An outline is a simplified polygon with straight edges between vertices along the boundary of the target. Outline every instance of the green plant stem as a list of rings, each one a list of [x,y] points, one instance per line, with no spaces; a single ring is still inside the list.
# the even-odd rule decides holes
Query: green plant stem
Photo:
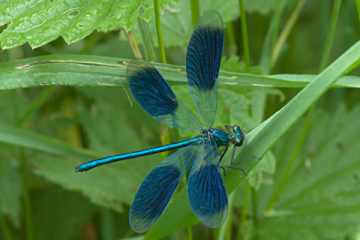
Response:
[[[257,201],[256,191],[252,186],[250,190],[251,192],[251,199],[252,205],[251,203],[252,218],[254,229],[257,229],[258,221],[257,203]],[[255,237],[252,239],[254,240],[257,238]]]
[[[269,74],[271,71],[272,67],[271,62],[271,58],[272,50],[274,46],[276,40],[279,34],[280,25],[281,21],[281,17],[285,8],[285,7],[287,0],[280,0],[273,16],[263,45],[262,50],[260,62],[260,66],[264,74]]]
[[[194,29],[197,25],[198,25],[200,16],[200,5],[199,0],[190,0],[191,6],[191,11],[192,25]]]
[[[227,48],[228,50],[228,55],[231,56],[235,54],[236,54],[237,49],[235,36],[234,25],[230,22],[229,22],[226,27],[226,34],[228,46]]]
[[[355,0],[355,2],[357,10],[359,22],[360,24],[360,0]]]
[[[160,0],[153,0],[155,16],[155,20],[157,35],[158,41],[160,62],[164,63],[168,62],[166,60],[165,45],[164,47],[163,35],[161,30],[160,11]]]
[[[334,3],[332,11],[331,18],[330,28],[327,35],[323,52],[320,63],[320,71],[324,68],[329,61],[331,50],[332,49],[335,37],[337,23],[342,3],[342,0],[334,0]]]
[[[233,211],[233,204],[235,193],[236,192],[232,192],[229,196],[228,205],[228,215],[224,223],[219,230],[218,236],[217,240],[231,240],[232,238],[232,229]]]
[[[116,234],[112,212],[110,209],[103,209],[100,214],[100,218],[101,238],[103,240],[111,240],[116,238]]]
[[[305,3],[305,0],[299,0],[297,4],[289,19],[280,35],[280,36],[277,42],[276,43],[272,53],[271,65],[274,66],[284,45],[297,20],[302,9]]]
[[[147,22],[143,19],[139,17],[138,20],[138,24],[140,31],[143,44],[145,52],[145,60],[148,61],[154,61],[156,60],[154,46],[153,38],[148,22]]]
[[[21,173],[22,181],[23,195],[22,202],[23,200],[24,219],[26,238],[28,240],[34,240],[33,221],[32,208],[31,204],[30,183],[29,172],[30,172],[28,164],[28,160],[26,156],[25,149],[23,148],[19,148],[19,153],[20,153],[19,157],[21,164]],[[17,125],[18,127],[22,127],[26,121],[39,106],[40,108],[40,104],[43,103],[42,99],[44,96],[48,96],[48,94],[40,94],[40,97],[30,105],[24,115],[18,118]],[[48,90],[43,90],[44,93]]]
[[[192,236],[192,227],[188,227],[187,230],[187,240],[192,240],[193,239]]]
[[[1,215],[0,218],[1,229],[2,231],[1,235],[4,239],[5,240],[12,240],[11,231],[8,224],[6,220],[6,216],[5,215]]]
[[[26,239],[29,240],[33,240],[34,238],[33,224],[32,217],[33,217],[32,210],[30,193],[29,178],[29,173],[28,160],[25,153],[25,149],[21,148],[23,149],[20,149],[21,167],[23,190],[23,202],[25,222],[26,234]]]
[[[131,49],[136,59],[141,60],[143,59],[143,57],[139,48],[138,43],[132,32],[128,32],[127,34],[128,38],[128,41]]]
[[[249,48],[248,37],[247,22],[245,9],[243,0],[239,0],[240,15],[241,23],[241,29],[243,46],[244,54],[244,61],[247,67],[248,66],[249,68],[250,64],[250,52]]]

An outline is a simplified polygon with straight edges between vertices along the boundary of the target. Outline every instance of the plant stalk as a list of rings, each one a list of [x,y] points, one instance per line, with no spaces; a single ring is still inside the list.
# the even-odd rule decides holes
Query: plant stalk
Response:
[[[323,70],[326,65],[329,61],[331,52],[335,38],[336,28],[340,11],[342,3],[342,0],[334,0],[334,3],[332,11],[331,18],[330,28],[326,38],[325,44],[322,57],[321,56],[320,67],[319,71]]]
[[[275,65],[276,61],[277,61],[281,51],[286,41],[296,22],[305,3],[305,0],[300,0],[297,4],[294,10],[280,35],[280,36],[277,42],[276,43],[272,53],[271,66]]]
[[[0,220],[1,228],[2,232],[0,236],[1,236],[5,239],[3,240],[12,240],[11,231],[8,224],[6,220],[6,216],[3,214],[4,215],[0,215]]]
[[[198,25],[200,16],[200,5],[199,0],[190,0],[191,6],[191,11],[192,25],[194,29],[197,25]]]
[[[241,23],[241,27],[242,39],[244,54],[244,61],[247,67],[251,66],[250,65],[250,53],[248,39],[247,21],[246,17],[246,13],[244,5],[244,0],[239,0],[240,15]]]
[[[160,62],[164,63],[168,62],[166,60],[166,55],[164,43],[163,38],[163,34],[161,29],[160,12],[160,0],[153,0],[155,15],[155,21],[157,34],[159,50],[159,56]]]

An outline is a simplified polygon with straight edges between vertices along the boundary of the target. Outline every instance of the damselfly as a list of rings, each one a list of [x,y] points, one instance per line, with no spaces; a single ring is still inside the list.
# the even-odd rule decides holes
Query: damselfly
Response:
[[[113,155],[83,163],[77,167],[77,171],[86,171],[98,166],[122,160],[178,149],[152,170],[145,178],[138,190],[129,212],[129,222],[133,230],[137,232],[145,232],[160,216],[164,210],[183,176],[187,177],[187,191],[191,207],[196,216],[206,225],[210,227],[219,227],[226,217],[228,200],[224,184],[220,172],[220,163],[230,145],[241,146],[245,137],[239,126],[227,126],[223,129],[219,128],[213,128],[217,107],[217,83],[224,40],[224,31],[221,18],[217,15],[207,19],[197,27],[192,35],[187,49],[186,64],[187,78],[191,94],[195,103],[198,114],[196,115],[177,99],[174,93],[158,71],[153,66],[129,67],[128,75],[129,87],[133,96],[146,112],[168,126],[186,130],[198,129],[199,135],[166,145],[154,147],[138,151]]]

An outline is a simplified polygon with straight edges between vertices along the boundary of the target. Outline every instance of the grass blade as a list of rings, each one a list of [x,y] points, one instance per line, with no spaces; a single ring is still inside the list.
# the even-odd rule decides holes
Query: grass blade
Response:
[[[340,76],[350,68],[355,67],[354,63],[360,64],[360,41],[358,41],[340,57],[320,74],[300,92],[286,105],[272,116],[257,127],[248,134],[246,144],[241,153],[237,156],[237,161],[242,168],[248,171],[254,167],[259,161],[263,155],[291,126]],[[145,236],[149,238],[162,238],[172,233],[180,228],[184,228],[197,222],[191,212],[186,201],[186,194],[182,191],[164,214],[154,226]],[[240,171],[228,171],[226,177],[227,188],[229,193],[233,191],[239,185]]]
[[[100,155],[89,150],[74,147],[56,139],[36,133],[30,130],[12,127],[6,125],[0,124],[0,141],[6,143],[24,147],[52,154],[68,156],[74,158],[86,158],[84,159],[93,158]]]
[[[355,63],[358,63],[360,58],[360,41],[358,41],[341,56],[320,74],[281,109],[261,124],[255,129],[248,134],[248,142],[241,153],[238,161],[244,169],[251,169],[269,148],[284,134],[286,130],[290,128],[295,121],[300,118],[305,111],[342,75]],[[276,128],[276,132],[272,130]]]
[[[126,86],[126,70],[129,59],[81,55],[51,55],[47,56],[37,57],[3,63],[0,64],[0,90],[57,85],[71,86],[112,86],[117,87],[122,86]],[[316,75],[300,75],[296,74],[274,75],[261,75],[221,71],[219,83],[222,87],[232,87],[252,86],[252,87],[301,88],[316,78]],[[179,84],[187,84],[184,67],[169,64],[152,63],[164,76],[172,85]],[[346,76],[337,81],[334,86],[339,87],[360,88],[360,77],[356,76]]]

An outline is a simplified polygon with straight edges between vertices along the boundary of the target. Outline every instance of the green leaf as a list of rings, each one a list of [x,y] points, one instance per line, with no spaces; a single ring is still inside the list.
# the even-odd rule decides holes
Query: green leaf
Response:
[[[92,0],[88,1],[78,0],[65,1],[59,0],[54,1],[50,0],[38,1],[19,0],[15,1],[9,0],[1,2],[0,9],[0,25],[8,24],[0,35],[0,44],[3,49],[16,47],[28,42],[32,48],[36,48],[56,39],[61,36],[68,44],[75,42],[82,39],[90,34],[94,31],[108,31],[122,28],[131,29],[136,21],[139,14],[148,19],[153,10],[151,0],[137,0],[129,1],[117,0],[113,1],[109,0],[101,0],[103,1]],[[171,2],[171,0],[164,0],[160,2],[162,7]]]
[[[13,222],[17,225],[19,224],[20,206],[20,200],[22,192],[22,188],[21,179],[20,175],[18,171],[17,162],[8,155],[2,151],[2,159],[0,162],[0,213],[3,214],[8,215]],[[2,145],[1,149],[3,150],[4,148]]]
[[[360,222],[360,207],[359,203],[360,197],[359,188],[360,178],[359,174],[360,166],[358,155],[360,144],[359,134],[360,128],[357,124],[348,124],[357,122],[360,116],[360,110],[358,106],[349,113],[342,104],[337,104],[335,108],[328,112],[322,110],[316,111],[312,118],[315,122],[303,147],[301,153],[297,156],[295,164],[291,169],[287,168],[289,157],[287,153],[294,148],[293,144],[288,144],[297,137],[293,133],[302,126],[301,121],[290,133],[285,135],[276,146],[276,154],[280,160],[279,166],[280,170],[276,175],[275,184],[259,190],[258,196],[260,216],[257,229],[259,238],[274,239],[316,239],[320,236],[325,239],[351,239],[357,233]],[[289,177],[284,181],[280,181],[285,170]],[[272,205],[273,194],[277,195],[276,202]]]
[[[19,149],[5,144],[0,143],[0,213],[8,216],[17,228],[21,223],[20,219],[21,215],[21,200],[23,192],[23,187],[22,176],[19,167]],[[21,89],[16,91],[4,91],[0,92],[0,103],[1,121],[5,123],[14,125],[18,120],[20,116],[22,116],[26,110],[26,104],[28,100]],[[8,106],[11,101],[11,107]]]
[[[358,15],[358,19],[360,23],[360,0],[355,0],[356,7]]]
[[[276,168],[276,159],[274,154],[270,151],[268,151],[260,161],[258,165],[255,166],[247,176],[249,184],[254,188],[258,190],[262,184],[270,185],[274,181],[272,180],[272,176],[275,172]]]
[[[40,151],[47,154],[41,154],[32,155],[29,159],[34,167],[34,171],[39,175],[68,189],[82,192],[97,204],[122,212],[124,204],[128,205],[131,201],[139,184],[148,171],[162,158],[158,155],[141,160],[123,162],[107,168],[101,168],[96,171],[87,173],[77,173],[73,170],[80,162],[93,159],[101,155],[108,154],[112,151],[129,151],[143,147],[145,139],[156,139],[160,132],[150,133],[146,129],[153,131],[152,124],[158,124],[153,120],[138,108],[131,111],[130,115],[125,115],[119,110],[130,106],[125,95],[118,94],[119,89],[89,89],[82,91],[87,93],[89,98],[96,100],[96,104],[90,109],[85,108],[84,104],[79,103],[79,121],[84,126],[84,130],[89,138],[90,148],[100,150],[97,152],[72,146],[54,138],[26,129],[14,127],[7,124],[0,124],[0,141],[5,143]],[[148,118],[146,127],[143,122],[147,117]],[[4,167],[4,172],[12,169]],[[15,212],[17,207],[10,210]],[[4,173],[5,179],[9,175]],[[3,152],[2,157],[7,159]],[[8,160],[7,165],[13,162]],[[50,156],[49,154],[58,156],[59,157]],[[17,193],[15,188],[13,194]],[[15,204],[16,200],[10,203]],[[3,183],[8,183],[4,179]]]
[[[84,231],[82,226],[87,223],[90,223],[95,212],[94,206],[85,198],[78,193],[70,192],[60,189],[55,186],[51,186],[52,188],[36,194],[33,201],[34,217],[33,215],[34,220],[35,234],[34,239],[43,240],[54,239],[52,240],[70,239],[81,239]],[[50,215],[51,220],[48,219]]]
[[[42,151],[48,153],[59,155],[71,156],[81,158],[89,158],[98,156],[100,154],[89,150],[74,147],[67,144],[61,141],[45,135],[39,134],[31,130],[13,127],[6,125],[0,123],[0,142],[2,142],[24,147],[28,148]]]
[[[0,73],[0,90],[54,85],[77,86],[126,86],[127,82],[126,77],[127,65],[129,61],[134,61],[128,59],[83,55],[50,55],[19,60],[6,63],[0,63],[1,72]],[[268,87],[301,88],[305,86],[316,78],[316,75],[291,75],[287,74],[281,75],[263,75],[222,71],[219,82],[221,86],[230,88],[247,86],[256,87]],[[175,65],[154,63],[154,65],[164,76],[166,80],[173,84],[187,84],[184,67]],[[360,88],[360,77],[356,76],[344,76],[334,83],[334,87],[339,87]]]
[[[303,113],[343,74],[356,63],[359,64],[360,56],[360,41],[356,43],[320,74],[281,109],[248,134],[247,142],[241,154],[241,164],[245,169],[249,169],[255,165],[259,159],[274,143],[282,134],[286,132],[296,120],[300,118]]]
[[[53,148],[57,148],[60,150],[61,158],[42,154],[35,158],[31,159],[33,165],[36,173],[50,181],[70,190],[78,191],[84,194],[94,203],[122,212],[125,206],[129,205],[137,189],[143,178],[155,164],[164,159],[161,155],[151,156],[141,159],[136,159],[117,163],[110,166],[105,166],[95,170],[83,173],[74,172],[74,168],[81,162],[93,159],[97,156],[90,155],[82,149],[71,147],[67,147],[59,141],[55,143],[53,139],[45,138],[37,138],[39,145],[46,145],[45,149],[38,149],[51,153],[56,153]],[[132,109],[128,114],[124,114],[123,110],[130,107],[127,96],[118,92],[123,89],[110,89],[102,88],[96,89],[89,88],[85,89],[79,89],[80,93],[85,95],[93,103],[89,106],[83,102],[77,102],[77,109],[78,117],[79,122],[83,127],[90,149],[94,149],[98,152],[103,152],[102,156],[114,153],[132,151],[141,148],[145,148],[144,144],[149,140],[155,141],[159,144],[158,139],[159,133],[156,129],[157,123],[144,113],[140,108]],[[27,135],[23,134],[24,139]],[[145,126],[144,121],[148,123]]]

